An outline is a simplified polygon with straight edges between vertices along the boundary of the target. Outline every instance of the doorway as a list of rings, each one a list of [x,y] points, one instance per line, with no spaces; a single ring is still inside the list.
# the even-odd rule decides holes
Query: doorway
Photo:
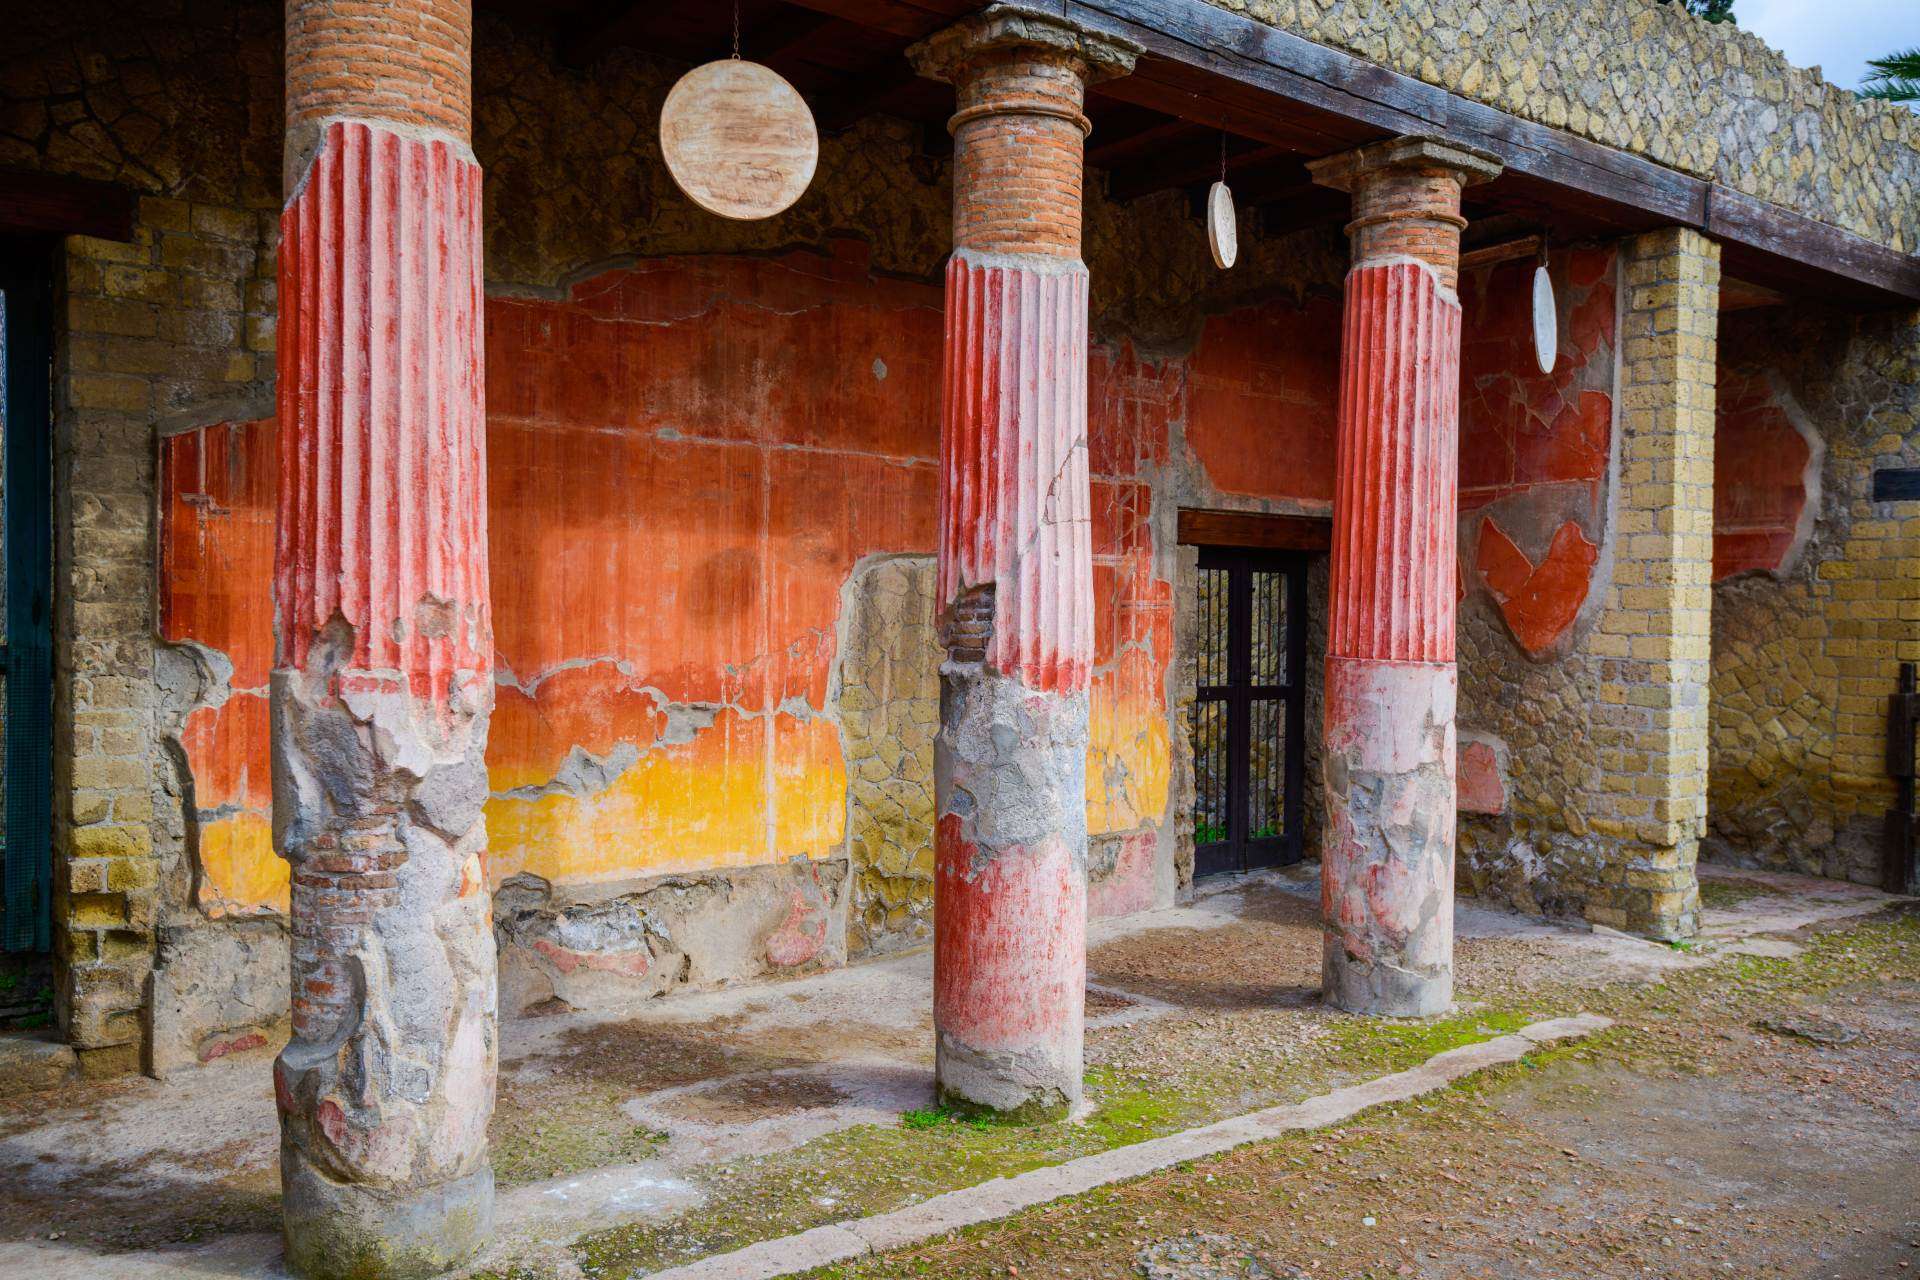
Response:
[[[1287,865],[1303,857],[1303,797],[1305,762],[1307,553],[1242,547],[1200,546],[1197,585],[1197,693],[1192,731],[1195,787],[1195,876]]]
[[[51,427],[52,241],[0,237],[0,571],[4,572],[0,618],[0,680],[4,680],[0,789],[3,806],[4,905],[0,909],[0,953],[45,953],[51,949],[52,622]]]

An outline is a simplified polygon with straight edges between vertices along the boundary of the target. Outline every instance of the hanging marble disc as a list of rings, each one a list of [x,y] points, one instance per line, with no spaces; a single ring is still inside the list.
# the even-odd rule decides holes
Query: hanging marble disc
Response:
[[[1532,321],[1534,346],[1537,363],[1542,373],[1552,373],[1557,356],[1557,308],[1552,284],[1546,266],[1536,266],[1532,287]]]
[[[736,58],[711,62],[687,72],[668,93],[660,118],[661,147],[670,173],[678,187],[701,208],[725,218],[744,221],[767,218],[786,210],[807,190],[818,164],[818,136],[812,113],[793,86],[768,67]]]
[[[1210,187],[1207,203],[1207,226],[1210,249],[1217,267],[1224,270],[1232,267],[1237,259],[1237,223],[1232,193],[1224,181],[1217,181]]]

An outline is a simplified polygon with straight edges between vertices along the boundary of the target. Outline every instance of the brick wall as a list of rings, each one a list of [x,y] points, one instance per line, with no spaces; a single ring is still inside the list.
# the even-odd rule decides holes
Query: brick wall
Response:
[[[179,933],[207,923],[187,906],[194,873],[181,806],[184,778],[165,746],[168,694],[156,677],[170,655],[154,642],[152,526],[155,434],[270,399],[273,297],[267,238],[279,188],[279,12],[271,7],[219,8],[162,0],[133,14],[108,0],[72,0],[9,12],[8,38],[0,50],[0,164],[118,182],[140,193],[132,242],[69,238],[61,249],[55,340],[55,964],[64,1028],[88,1073],[109,1074],[152,1063],[147,1040],[153,968]]]
[[[1707,721],[1719,251],[1717,244],[1690,230],[1669,229],[1630,240],[1624,259],[1617,538],[1605,609],[1591,640],[1591,654],[1602,662],[1602,705],[1594,714],[1602,773],[1589,807],[1595,832],[1636,846],[1628,858],[1617,859],[1587,915],[1596,921],[1664,937],[1692,933],[1697,902],[1693,866],[1706,812]]]
[[[191,877],[176,839],[179,777],[160,745],[160,695],[155,683],[151,523],[155,429],[213,404],[265,399],[272,375],[272,292],[267,217],[257,210],[152,196],[143,198],[131,244],[73,237],[67,243],[56,393],[56,652],[55,831],[57,922],[65,924],[57,954],[70,1038],[86,1070],[102,1074],[132,1069],[144,1063],[146,988],[168,912],[161,893],[163,876]]]

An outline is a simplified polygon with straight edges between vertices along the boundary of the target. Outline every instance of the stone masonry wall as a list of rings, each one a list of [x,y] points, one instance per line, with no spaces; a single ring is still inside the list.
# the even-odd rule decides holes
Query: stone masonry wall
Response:
[[[272,216],[278,205],[278,12],[268,7],[228,11],[164,0],[129,22],[123,6],[85,1],[12,10],[0,66],[0,164],[120,182],[140,193],[134,241],[123,244],[77,237],[66,241],[56,348],[55,811],[57,970],[66,1033],[92,1075],[135,1069],[147,1061],[148,987],[157,955],[196,920],[184,913],[181,775],[161,745],[151,586],[154,431],[269,397],[272,372]]]
[[[1789,62],[1757,37],[1731,24],[1710,24],[1688,15],[1683,5],[1641,0],[1422,0],[1409,4],[1373,0],[1208,0],[1216,5],[1349,51],[1463,96],[1723,184],[1910,253],[1920,248],[1920,202],[1889,197],[1892,192],[1920,190],[1920,116],[1896,104],[1864,100]]]
[[[933,853],[933,736],[939,725],[939,667],[942,657],[933,622],[934,560],[927,556],[874,558],[857,567],[844,586],[838,674],[834,691],[846,756],[848,824],[846,837],[852,880],[847,949],[851,957],[887,954],[932,942]]]
[[[1685,937],[1698,926],[1693,867],[1705,820],[1715,364],[1719,273],[1717,246],[1691,230],[1671,229],[1628,240],[1623,256],[1616,442],[1613,449],[1612,536],[1600,559],[1599,614],[1563,662],[1516,668],[1499,660],[1489,609],[1462,610],[1463,725],[1501,730],[1524,762],[1514,769],[1515,794],[1508,814],[1462,819],[1461,874],[1472,890],[1545,912],[1581,914],[1597,923],[1663,937]],[[1500,706],[1507,710],[1489,726],[1481,718]]]
[[[1872,470],[1920,465],[1920,314],[1842,316],[1794,306],[1738,313],[1726,319],[1720,345],[1723,379],[1757,387],[1769,403],[1795,418],[1824,446],[1817,486],[1808,497],[1815,515],[1804,545],[1771,566],[1731,573],[1715,583],[1712,610],[1711,772],[1705,856],[1717,861],[1880,883],[1882,816],[1894,799],[1885,759],[1886,705],[1902,661],[1920,660],[1920,502],[1873,502]]]

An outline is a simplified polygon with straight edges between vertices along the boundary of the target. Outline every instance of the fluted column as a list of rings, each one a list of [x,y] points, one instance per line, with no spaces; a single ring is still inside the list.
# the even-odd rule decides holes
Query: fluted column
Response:
[[[1315,180],[1353,194],[1352,265],[1346,279],[1325,697],[1325,776],[1329,829],[1323,859],[1323,991],[1329,1003],[1354,1012],[1402,1016],[1438,1013],[1451,1005],[1455,834],[1455,638],[1458,414],[1461,313],[1456,290],[1462,185],[1492,178],[1501,166],[1489,156],[1433,139],[1402,138],[1313,163]]]
[[[495,972],[481,807],[487,794],[483,755],[492,695],[482,376],[481,176],[467,143],[471,15],[465,0],[287,0],[287,195],[279,254],[278,386],[279,478],[275,584],[277,655],[271,684],[275,845],[291,864],[292,1039],[275,1064],[288,1265],[304,1277],[405,1277],[435,1274],[469,1258],[491,1233],[493,1187],[486,1140],[496,1069]]]
[[[1092,642],[1090,501],[1086,439],[1088,275],[1080,256],[1085,84],[1129,69],[1137,50],[1023,6],[995,5],[909,51],[921,71],[956,87],[953,254],[947,272],[938,591],[943,645],[941,726],[936,742],[935,1010],[937,1078],[943,1099],[1037,1119],[1064,1114],[1081,1098],[1086,919],[1085,756]]]

